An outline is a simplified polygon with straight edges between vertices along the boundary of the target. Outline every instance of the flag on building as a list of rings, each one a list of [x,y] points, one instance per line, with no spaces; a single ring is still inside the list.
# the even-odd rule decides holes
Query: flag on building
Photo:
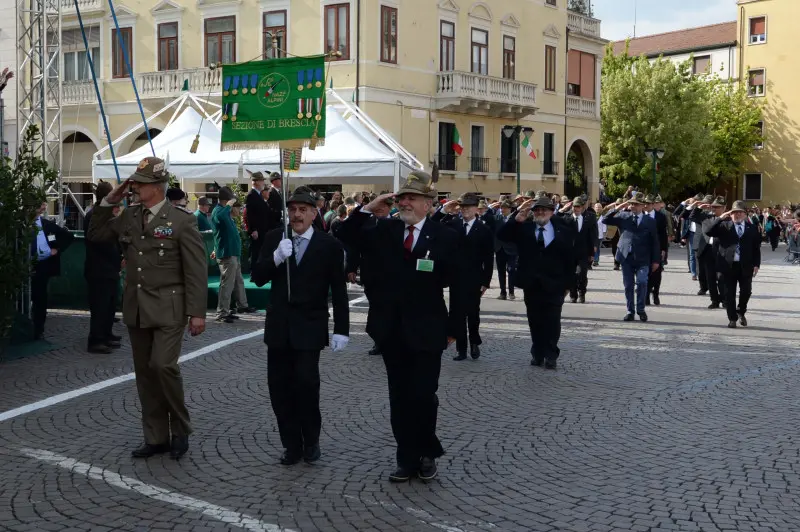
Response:
[[[522,141],[522,145],[527,155],[534,159],[538,158],[537,157],[529,138],[524,136],[523,135]]]
[[[452,147],[456,154],[460,156],[463,152],[464,147],[463,142],[456,127],[454,127],[454,131]]]

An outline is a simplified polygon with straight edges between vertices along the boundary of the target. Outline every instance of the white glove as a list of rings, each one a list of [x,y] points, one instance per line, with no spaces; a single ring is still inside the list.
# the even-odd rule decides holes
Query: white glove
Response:
[[[274,262],[276,266],[278,266],[291,256],[293,251],[293,245],[292,240],[288,239],[282,239],[273,254]]]
[[[339,335],[333,333],[331,341],[331,347],[334,352],[337,352],[345,349],[348,344],[349,340],[348,336]]]

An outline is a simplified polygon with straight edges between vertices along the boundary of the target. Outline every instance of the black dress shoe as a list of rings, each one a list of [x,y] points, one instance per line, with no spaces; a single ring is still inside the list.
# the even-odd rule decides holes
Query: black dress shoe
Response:
[[[319,460],[321,456],[321,451],[319,445],[315,445],[304,448],[303,458],[307,463],[311,463],[315,462]]]
[[[746,327],[748,324],[747,320],[744,314],[740,313],[739,314],[739,322],[742,326]]]
[[[280,458],[280,463],[287,466],[294,465],[300,462],[302,458],[302,453],[291,452],[285,449]]]
[[[577,303],[577,298],[572,298],[571,296],[570,301],[570,302],[574,304],[575,303]]]
[[[217,322],[232,323],[236,320],[230,315],[226,315],[224,316],[219,316],[215,319]]]
[[[497,299],[500,300],[506,300],[507,298],[507,296],[505,292],[501,292]]]
[[[109,340],[119,342],[123,339],[121,338],[123,337],[112,334],[111,333],[108,337]]]
[[[377,344],[374,344],[373,348],[370,349],[368,353],[371,356],[376,356],[381,355],[381,352]]]
[[[645,322],[649,321],[648,320],[648,317],[646,313],[647,312],[643,312],[639,314],[640,321]]]
[[[650,306],[652,305],[650,296],[648,295],[645,302],[645,306]]]
[[[619,271],[620,269],[620,265],[615,265],[613,269],[616,271]]]
[[[438,471],[435,460],[431,458],[424,457],[421,459],[420,468],[418,474],[419,478],[424,482],[432,481],[437,475]]]
[[[400,483],[409,481],[413,473],[410,469],[398,466],[396,470],[389,475],[390,482],[396,483]]]
[[[729,321],[728,326],[728,328],[737,328],[737,322],[735,321]]]
[[[626,314],[626,315],[623,319],[623,321],[630,322],[635,320],[635,315],[633,314]]]
[[[257,309],[251,306],[246,306],[248,307],[238,307],[237,310],[238,313],[243,313],[247,314],[251,313],[255,313]]]
[[[720,304],[718,303],[712,303],[706,308],[711,309],[718,309],[720,308]]]
[[[544,360],[542,359],[537,359],[535,358],[531,360],[531,365],[534,366],[540,367],[544,364]]]
[[[480,356],[480,350],[478,345],[472,345],[470,348],[470,354],[473,359],[478,359]]]
[[[579,296],[578,301],[579,303],[584,304],[585,304],[586,300],[585,299],[585,294],[584,296],[583,294]]]
[[[557,369],[557,364],[556,360],[552,360],[548,359],[549,360],[545,360],[544,365],[545,369],[548,369],[553,370]]]
[[[160,444],[148,444],[146,443],[142,446],[132,451],[131,455],[135,458],[148,458],[155,455],[165,453],[170,451],[170,444],[166,443]]]
[[[120,318],[116,317],[114,317],[113,320],[114,323],[119,323],[121,321]]]
[[[460,352],[452,359],[455,361],[461,361],[466,359],[467,357],[466,353],[464,352]]]
[[[515,294],[513,291],[509,293],[508,298],[510,300],[515,300],[516,298]]]
[[[658,294],[653,294],[653,304],[657,306],[660,306],[661,302],[660,303],[660,298]]]
[[[87,349],[88,352],[92,354],[110,354],[113,352],[110,346],[106,344],[90,344]]]
[[[698,297],[699,296],[703,296],[707,294],[707,290],[702,290],[702,289],[697,292]]]
[[[188,436],[173,436],[171,444],[170,457],[175,460],[179,459],[188,451],[189,447],[189,441]]]
[[[120,340],[108,339],[105,343],[108,347],[113,348],[120,348],[122,344]]]

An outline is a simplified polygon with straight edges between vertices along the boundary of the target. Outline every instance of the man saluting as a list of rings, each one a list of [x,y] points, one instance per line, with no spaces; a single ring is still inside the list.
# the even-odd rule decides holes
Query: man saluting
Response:
[[[251,274],[252,281],[258,286],[273,282],[267,312],[264,340],[267,345],[268,385],[272,406],[277,420],[281,441],[285,449],[279,461],[284,465],[294,465],[302,459],[310,463],[320,459],[319,437],[321,432],[319,359],[321,350],[328,345],[328,294],[331,293],[334,318],[334,333],[330,343],[334,352],[344,349],[349,341],[349,310],[344,269],[344,252],[338,241],[326,233],[314,229],[311,224],[317,215],[316,201],[311,190],[306,187],[298,187],[287,201],[289,219],[294,236],[286,239],[281,228],[265,234],[261,253]]]
[[[448,328],[448,313],[442,290],[455,281],[458,234],[447,226],[430,221],[427,216],[437,195],[430,185],[430,175],[414,170],[397,193],[398,218],[371,220],[370,213],[393,194],[380,195],[365,207],[357,209],[341,225],[340,236],[347,245],[358,245],[371,255],[374,267],[385,273],[374,279],[366,332],[375,340],[383,356],[388,378],[392,430],[397,443],[397,469],[388,476],[391,482],[405,482],[414,474],[424,481],[432,480],[437,474],[435,459],[445,453],[436,434],[438,399],[436,395],[441,365],[441,355],[453,334]]]
[[[207,275],[206,254],[195,216],[190,212],[172,205],[166,198],[168,177],[163,159],[148,157],[141,161],[135,173],[106,196],[95,208],[86,236],[89,241],[101,242],[120,241],[127,266],[123,303],[123,320],[129,331],[133,356],[137,387],[141,404],[145,444],[131,453],[138,459],[169,451],[174,459],[180,458],[188,449],[188,438],[191,428],[178,361],[187,320],[192,336],[204,332],[207,298]],[[121,202],[129,185],[141,201],[124,210],[120,216],[113,218],[113,206]]]

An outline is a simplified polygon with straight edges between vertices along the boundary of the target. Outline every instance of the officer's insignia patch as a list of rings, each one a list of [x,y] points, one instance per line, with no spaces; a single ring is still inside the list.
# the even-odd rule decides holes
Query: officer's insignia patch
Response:
[[[140,170],[144,169],[148,166],[149,162],[147,159],[142,159],[144,160],[141,160],[138,166],[138,170]]]
[[[161,239],[170,237],[173,233],[173,229],[170,227],[159,226],[154,229],[153,236],[156,238]]]

